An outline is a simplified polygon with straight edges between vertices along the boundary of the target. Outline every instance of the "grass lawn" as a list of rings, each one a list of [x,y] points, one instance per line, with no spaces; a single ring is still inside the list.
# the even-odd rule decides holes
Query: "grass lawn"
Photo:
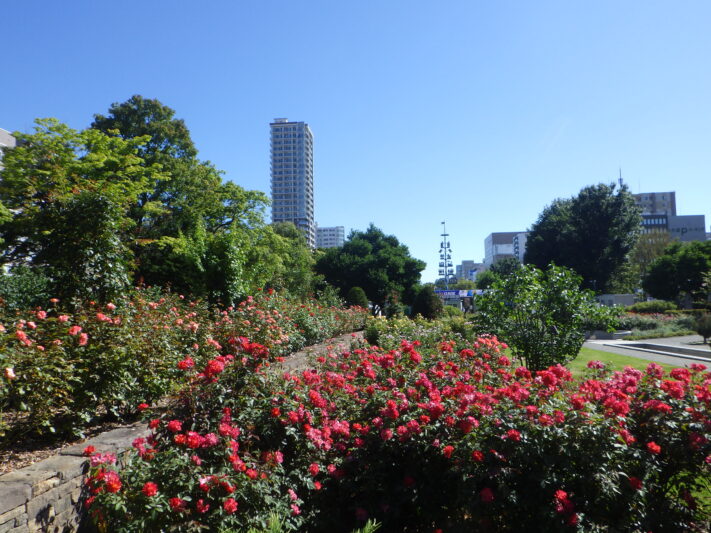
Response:
[[[643,371],[651,361],[588,348],[583,347],[576,358],[567,365],[569,369],[576,377],[582,374],[585,369],[588,362],[592,360],[599,360],[606,364],[607,367],[616,370],[622,370],[626,365]],[[664,364],[660,364],[666,372],[677,367]]]

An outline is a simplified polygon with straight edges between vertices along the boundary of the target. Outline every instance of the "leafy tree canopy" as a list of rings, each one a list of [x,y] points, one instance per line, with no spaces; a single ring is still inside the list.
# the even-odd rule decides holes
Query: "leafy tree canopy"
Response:
[[[147,139],[143,137],[127,140],[108,136],[96,130],[76,131],[54,119],[36,120],[35,132],[30,134],[16,133],[18,146],[5,152],[0,182],[0,201],[12,214],[0,224],[0,237],[3,241],[0,262],[45,267],[52,273],[58,294],[97,281],[110,293],[125,283],[125,274],[132,256],[125,244],[125,235],[135,227],[127,212],[139,196],[149,190],[151,183],[165,178],[158,166],[146,164],[137,151]],[[71,269],[74,282],[68,285],[60,282],[65,269]]]
[[[366,231],[352,231],[343,246],[338,248],[330,248],[317,260],[316,271],[323,275],[326,281],[339,289],[344,296],[351,287],[358,286],[364,290],[368,298],[374,305],[374,314],[383,309],[387,303],[395,303],[402,300],[403,294],[419,282],[421,272],[426,266],[424,262],[411,257],[408,248],[392,235],[386,235],[371,223]]]
[[[584,286],[599,292],[606,292],[617,269],[621,267],[635,243],[640,230],[641,215],[626,185],[617,189],[615,184],[599,184],[583,188],[577,196],[569,199],[558,199],[544,209],[529,233],[525,257],[525,262],[543,268],[552,263],[570,268],[582,276]]]
[[[506,257],[497,261],[491,266],[489,270],[500,277],[506,277],[510,275],[522,266],[516,257]]]
[[[682,297],[687,295],[693,299],[702,300],[706,299],[709,289],[704,282],[711,271],[711,241],[694,241],[685,243],[675,242],[668,246],[663,254],[652,262],[643,281],[643,289],[652,296],[659,299],[681,301]]]

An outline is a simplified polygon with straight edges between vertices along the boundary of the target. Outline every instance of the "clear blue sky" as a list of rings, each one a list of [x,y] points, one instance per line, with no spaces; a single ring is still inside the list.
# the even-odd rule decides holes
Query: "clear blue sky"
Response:
[[[402,0],[348,2],[297,0],[235,1],[126,0],[119,2],[26,0],[6,3],[0,10],[3,55],[0,64],[0,128],[29,132],[36,117],[56,117],[76,128],[87,127],[95,114],[136,94],[161,100],[186,121],[202,158],[211,160],[228,178],[246,188],[269,192],[269,121],[278,116],[309,123],[315,135],[315,210],[319,225],[363,229],[371,222],[408,245],[413,255],[429,263],[422,280],[434,280],[442,219],[451,235],[454,261],[483,259],[485,236],[492,232],[526,230],[554,198],[572,196],[586,185],[617,180],[619,167],[633,192],[675,190],[678,214],[706,214],[707,231],[711,215],[711,1],[488,1],[462,0],[442,2]]]

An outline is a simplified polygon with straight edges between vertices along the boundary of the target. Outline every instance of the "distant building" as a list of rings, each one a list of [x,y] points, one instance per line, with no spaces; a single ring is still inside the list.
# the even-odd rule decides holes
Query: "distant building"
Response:
[[[455,266],[455,273],[457,280],[466,280],[475,281],[478,274],[484,271],[485,268],[483,263],[476,262],[472,260],[465,260],[460,264]]]
[[[14,136],[4,129],[0,128],[0,169],[3,168],[1,163],[3,154],[3,148],[14,148],[16,145],[16,140]]]
[[[313,249],[316,245],[316,227],[314,215],[313,154],[313,135],[308,125],[303,122],[290,122],[285,118],[277,118],[270,124],[271,136],[270,144],[271,170],[272,222],[291,222],[304,232],[308,245]]]
[[[520,263],[524,263],[524,257],[526,250],[528,232],[523,232],[516,235],[513,240],[513,248],[514,256],[518,259]]]
[[[668,230],[672,239],[677,239],[683,242],[696,241],[706,241],[705,222],[705,215],[684,215],[682,216],[673,216],[669,217],[668,226]]]
[[[656,192],[633,194],[634,199],[637,205],[642,209],[642,213],[651,215],[662,214],[670,216],[676,215],[676,200],[674,190],[667,192]]]
[[[316,240],[316,248],[331,248],[343,246],[345,239],[344,226],[337,226],[335,227],[317,227]]]
[[[671,238],[684,242],[706,240],[705,215],[677,215],[675,191],[663,192],[640,193],[633,195],[636,203],[642,210],[642,233],[661,232],[668,232]]]
[[[504,232],[492,233],[485,238],[485,251],[484,264],[487,269],[500,260],[509,257],[517,257],[514,251],[514,238],[526,232]]]

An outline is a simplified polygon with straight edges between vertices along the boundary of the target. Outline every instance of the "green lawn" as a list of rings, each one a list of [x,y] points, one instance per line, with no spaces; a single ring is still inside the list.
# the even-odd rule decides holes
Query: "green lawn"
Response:
[[[599,360],[606,364],[608,368],[615,370],[622,370],[626,365],[643,371],[651,361],[592,349],[583,346],[576,359],[570,362],[567,366],[575,376],[581,375],[586,368],[587,363],[592,360]],[[667,372],[676,367],[664,364],[660,364]]]

